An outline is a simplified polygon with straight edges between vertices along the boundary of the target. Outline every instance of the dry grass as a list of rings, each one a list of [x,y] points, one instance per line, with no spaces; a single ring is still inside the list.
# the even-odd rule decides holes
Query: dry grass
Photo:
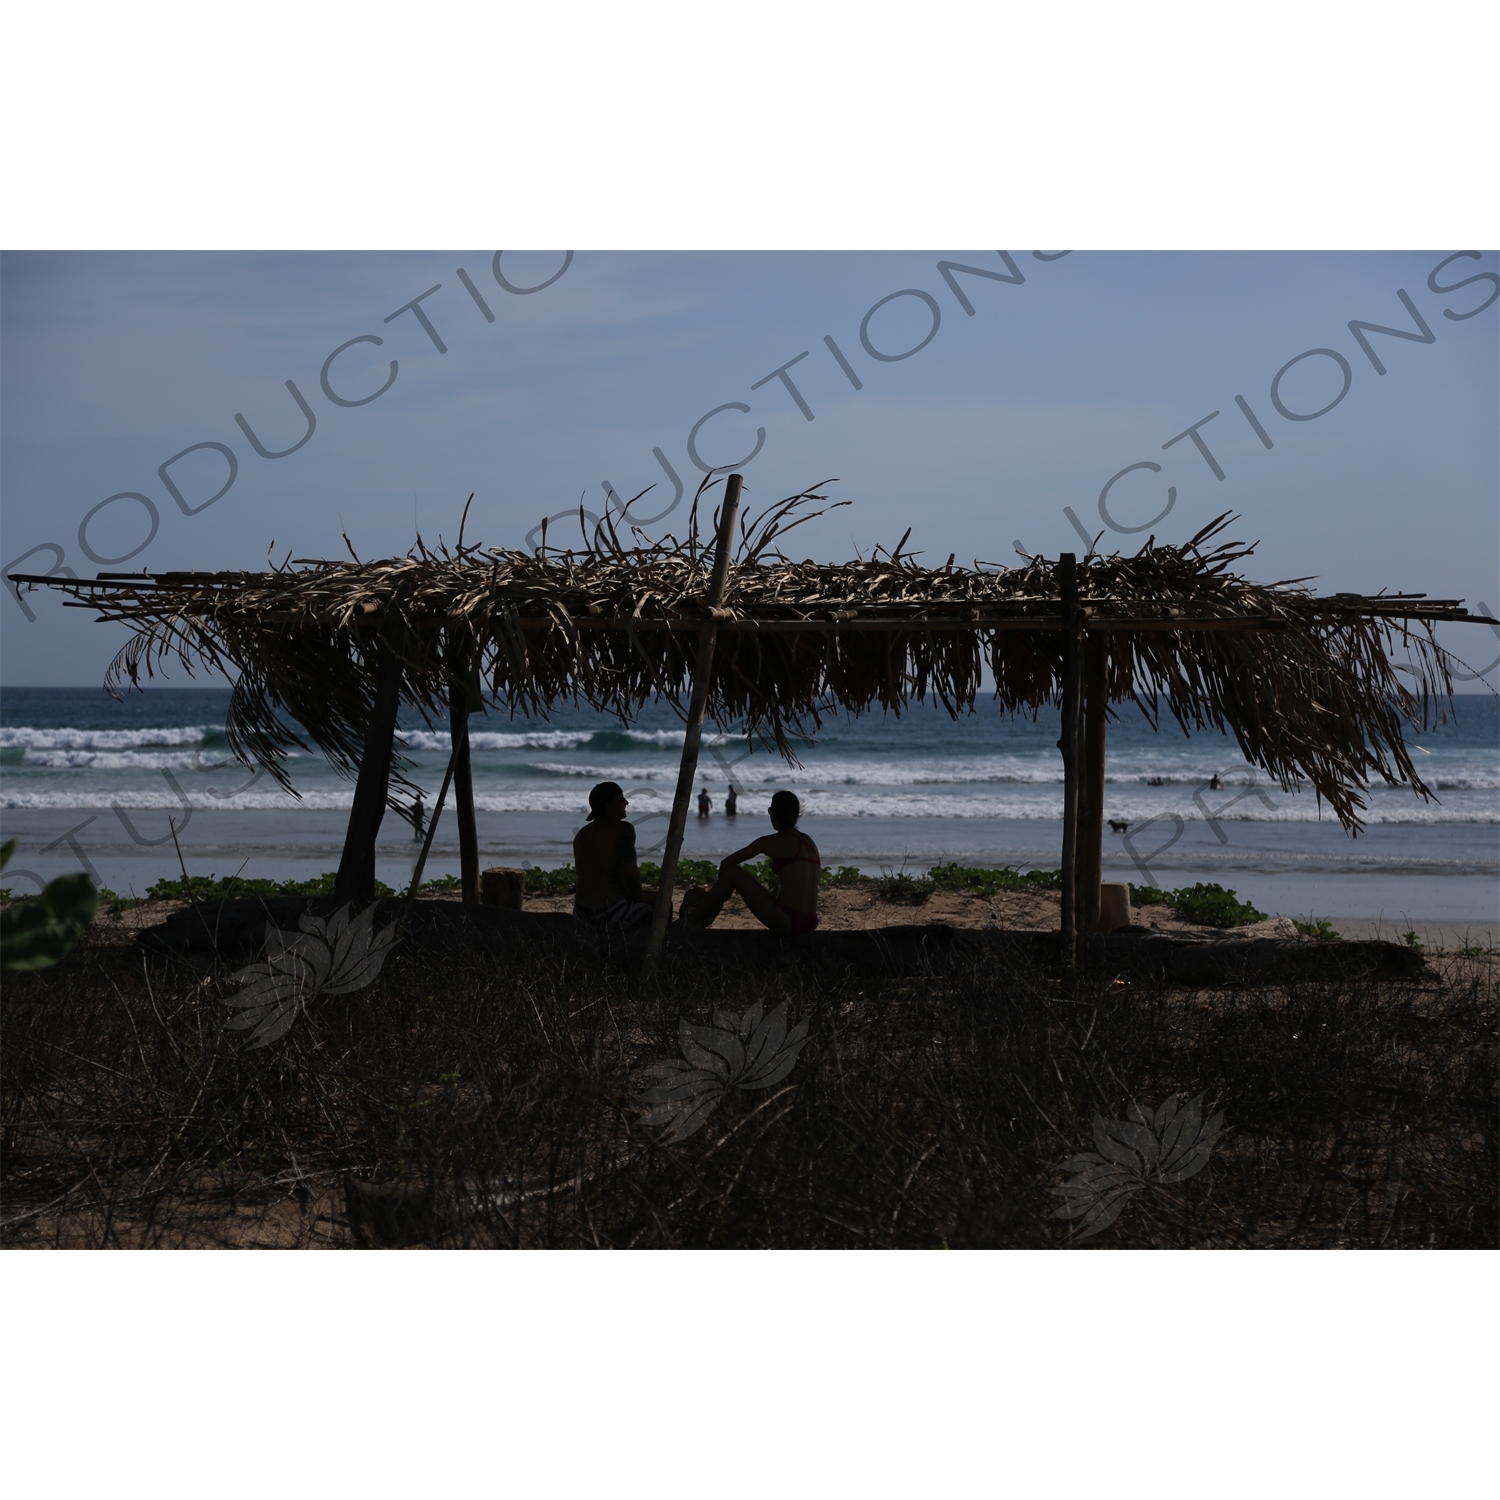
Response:
[[[1441,957],[1421,983],[1334,982],[1183,993],[1091,975],[1071,994],[1041,969],[955,956],[914,974],[788,971],[735,976],[679,959],[649,992],[610,959],[535,948],[397,952],[368,991],[320,1001],[280,1045],[249,1053],[223,1027],[224,971],[146,959],[125,938],[101,931],[58,969],[7,980],[3,1032],[3,1243],[10,1246],[347,1246],[358,1242],[527,1247],[846,1246],[1066,1246],[1069,1226],[1052,1216],[1059,1162],[1091,1147],[1091,1121],[1184,1089],[1225,1110],[1228,1128],[1206,1171],[1175,1189],[1141,1194],[1090,1246],[1494,1247],[1496,1243],[1496,956]],[[702,1130],[676,1147],[655,1144],[635,1100],[640,1065],[677,1054],[677,1023],[762,1002],[810,1022],[810,1039],[788,1080],[765,1094],[731,1094]]]

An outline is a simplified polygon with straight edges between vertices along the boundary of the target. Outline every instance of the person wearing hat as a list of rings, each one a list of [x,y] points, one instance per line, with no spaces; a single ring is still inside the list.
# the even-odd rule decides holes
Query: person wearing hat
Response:
[[[628,800],[617,782],[598,783],[589,793],[589,819],[573,840],[574,861],[577,874],[573,919],[592,930],[628,928],[649,920],[653,910],[644,897],[636,856],[635,829],[626,819]]]

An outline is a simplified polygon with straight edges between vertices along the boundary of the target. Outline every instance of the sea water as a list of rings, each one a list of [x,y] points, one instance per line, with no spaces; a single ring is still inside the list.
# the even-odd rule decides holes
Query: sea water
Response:
[[[1364,831],[1352,838],[1308,786],[1286,790],[1246,764],[1232,737],[1205,731],[1188,736],[1164,714],[1159,727],[1128,705],[1108,728],[1105,817],[1125,827],[1105,832],[1105,877],[1167,887],[1213,879],[1270,911],[1299,916],[1448,922],[1494,928],[1500,915],[1500,713],[1491,694],[1458,697],[1449,720],[1409,738],[1429,798],[1378,781],[1362,790]],[[302,877],[335,867],[354,787],[314,749],[293,751],[286,764],[292,791],[236,763],[223,735],[230,690],[153,687],[116,701],[98,689],[0,688],[0,834],[20,841],[5,883],[20,891],[67,869],[91,868],[103,883],[123,892],[177,872],[180,857],[192,874]],[[774,789],[795,790],[825,863],[918,872],[939,861],[1056,869],[1061,845],[1062,777],[1056,710],[1016,718],[986,704],[955,722],[943,709],[919,705],[901,715],[831,716],[793,747],[795,764],[728,725],[706,732],[697,781],[714,803],[710,818],[689,817],[684,854],[717,858],[769,830],[764,807]],[[482,713],[471,718],[473,778],[484,864],[562,864],[596,781],[616,780],[626,789],[644,858],[662,845],[683,742],[683,723],[668,704],[649,704],[630,725],[566,707],[540,722]],[[430,814],[451,749],[446,724],[405,715],[400,747]],[[409,878],[416,848],[413,823],[390,812],[381,831],[379,875],[397,887]],[[427,870],[434,876],[457,871],[457,835],[450,807],[440,820]],[[739,817],[724,817],[724,794],[731,781],[739,790]]]

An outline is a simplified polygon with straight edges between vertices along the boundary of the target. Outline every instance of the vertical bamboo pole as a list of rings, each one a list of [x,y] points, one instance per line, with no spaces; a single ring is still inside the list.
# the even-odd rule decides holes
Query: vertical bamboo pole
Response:
[[[334,892],[335,902],[375,899],[376,843],[386,806],[399,705],[400,659],[392,637],[391,621],[371,646],[376,660],[376,683],[372,708],[366,728],[358,775]],[[393,603],[392,614],[400,607]]]
[[[1092,631],[1085,636],[1084,659],[1084,779],[1086,803],[1080,825],[1080,881],[1082,885],[1083,932],[1095,932],[1099,926],[1104,808],[1108,633]]]
[[[414,898],[419,888],[437,826],[441,816],[450,782],[454,776],[456,753],[450,753],[450,758],[438,795],[428,822],[426,834],[414,868],[407,895],[408,903]]]
[[[697,765],[718,625],[712,613],[722,602],[732,548],[735,522],[742,485],[742,475],[730,474],[727,480],[707,601],[708,614],[700,630],[697,657],[680,768],[663,856],[658,894],[643,966],[649,974],[659,959],[671,914],[674,883]]]
[[[1060,747],[1064,766],[1064,793],[1060,961],[1066,971],[1072,972],[1076,959],[1079,907],[1077,851],[1080,791],[1079,763],[1079,731],[1082,679],[1079,602],[1076,557],[1070,552],[1059,556],[1058,574],[1063,620],[1063,681]]]
[[[450,683],[449,702],[456,817],[459,835],[463,904],[478,904],[480,875],[477,824],[474,801],[468,719],[471,705],[467,671],[461,679],[456,674]]]

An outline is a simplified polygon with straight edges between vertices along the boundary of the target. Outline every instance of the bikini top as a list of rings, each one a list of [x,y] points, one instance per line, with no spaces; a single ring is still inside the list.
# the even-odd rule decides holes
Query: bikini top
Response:
[[[815,856],[808,856],[799,854],[779,860],[772,858],[770,862],[772,872],[778,874],[787,866],[793,863],[804,862],[820,866],[820,860]],[[806,839],[806,834],[800,834],[799,837]]]

